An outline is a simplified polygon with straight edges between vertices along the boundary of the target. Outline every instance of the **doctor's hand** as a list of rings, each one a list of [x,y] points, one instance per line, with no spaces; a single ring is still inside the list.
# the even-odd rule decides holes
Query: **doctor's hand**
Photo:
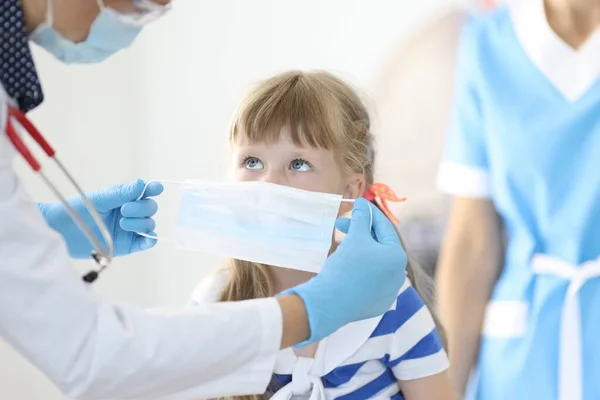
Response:
[[[112,236],[114,243],[115,256],[121,256],[148,249],[156,245],[156,240],[140,236],[134,232],[153,233],[155,222],[151,217],[157,212],[158,207],[155,201],[146,197],[159,196],[163,190],[163,185],[155,181],[149,185],[144,194],[144,198],[138,201],[137,198],[142,194],[145,184],[141,179],[134,182],[117,185],[103,190],[87,193],[89,199],[99,213]],[[93,249],[91,244],[80,229],[73,221],[61,203],[40,203],[38,206],[51,228],[62,235],[67,244],[70,255],[75,258],[89,258]],[[72,207],[80,214],[87,225],[94,228],[94,234],[99,235],[99,231],[94,222],[83,201],[79,196],[68,201]]]
[[[348,323],[381,315],[389,310],[406,278],[407,257],[394,226],[376,206],[361,198],[355,201],[351,220],[341,218],[336,221],[336,227],[347,235],[337,249],[327,260],[319,274],[306,282],[281,294],[296,294],[303,300],[307,312],[310,329],[310,338],[303,345],[317,341],[329,335]]]

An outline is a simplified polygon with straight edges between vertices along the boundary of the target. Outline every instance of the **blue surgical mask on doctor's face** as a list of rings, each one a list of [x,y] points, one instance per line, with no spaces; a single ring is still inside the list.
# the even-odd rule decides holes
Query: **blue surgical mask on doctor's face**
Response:
[[[47,20],[35,29],[30,36],[31,40],[48,51],[61,61],[68,64],[73,63],[95,63],[100,62],[119,51],[130,46],[137,36],[145,23],[142,18],[137,20],[131,16],[122,15],[112,9],[105,6],[102,0],[97,0],[100,9],[100,13],[93,22],[86,40],[80,43],[76,43],[63,37],[53,26],[53,0],[47,0]]]

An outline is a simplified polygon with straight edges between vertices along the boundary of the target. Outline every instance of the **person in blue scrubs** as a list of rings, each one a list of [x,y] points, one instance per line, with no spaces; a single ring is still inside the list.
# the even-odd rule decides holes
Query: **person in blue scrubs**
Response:
[[[439,188],[453,196],[447,236],[438,266],[440,312],[448,335],[452,377],[457,391],[470,399],[493,400],[519,399],[562,400],[600,400],[600,0],[514,0],[487,15],[473,20],[464,28],[460,42],[455,87],[455,107],[438,178]]]

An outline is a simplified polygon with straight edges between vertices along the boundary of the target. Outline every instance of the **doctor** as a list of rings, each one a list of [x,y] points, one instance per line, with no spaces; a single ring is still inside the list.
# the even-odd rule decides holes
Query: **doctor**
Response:
[[[318,276],[280,297],[228,304],[211,304],[192,311],[150,312],[131,305],[115,305],[94,294],[70,265],[67,247],[72,256],[85,256],[91,248],[78,232],[62,204],[36,206],[27,195],[11,167],[15,151],[5,131],[17,108],[26,113],[42,102],[42,94],[28,46],[28,38],[33,39],[64,62],[98,62],[130,44],[143,24],[164,12],[167,1],[131,0],[1,0],[0,5],[0,81],[0,222],[0,336],[45,374],[69,397],[89,399],[124,398],[205,398],[263,392],[270,381],[278,350],[299,343],[317,341],[348,323],[382,314],[393,301],[404,280],[406,256],[389,221],[365,201],[356,202],[348,234],[339,249],[331,255]],[[153,244],[127,231],[152,231],[155,204],[148,200],[132,203],[142,190],[142,181],[94,193],[90,197],[112,234],[117,255],[145,249]],[[88,223],[90,218],[79,198],[70,203]],[[121,219],[121,210],[131,218]],[[159,194],[162,188],[156,187],[152,194]],[[371,235],[371,221],[376,239]]]
[[[447,237],[438,268],[438,277],[441,313],[448,335],[452,379],[458,391],[465,391],[471,368],[473,372],[466,398],[483,400],[526,399],[563,400],[591,400],[600,398],[600,31],[600,2],[596,0],[512,0],[483,18],[471,21],[463,31],[459,48],[454,112],[439,178],[440,188],[454,196]]]

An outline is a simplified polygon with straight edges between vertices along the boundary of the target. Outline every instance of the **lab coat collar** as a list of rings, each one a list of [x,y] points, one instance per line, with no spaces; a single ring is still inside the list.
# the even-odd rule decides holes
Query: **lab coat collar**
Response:
[[[579,49],[575,50],[562,40],[551,28],[546,17],[543,0],[511,0],[508,5],[515,32],[526,54],[539,70],[567,100],[574,102],[586,94],[599,77],[600,73],[600,29],[596,30]]]

